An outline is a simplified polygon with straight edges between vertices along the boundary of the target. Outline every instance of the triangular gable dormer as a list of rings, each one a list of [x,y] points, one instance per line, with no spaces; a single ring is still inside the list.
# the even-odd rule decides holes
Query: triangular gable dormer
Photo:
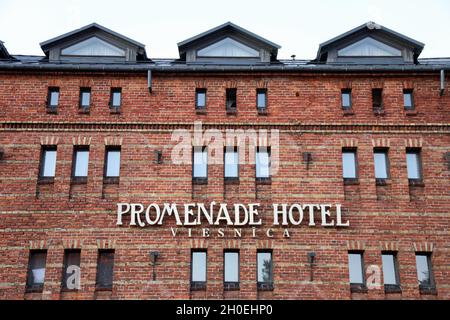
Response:
[[[315,61],[330,64],[409,64],[418,63],[418,58],[423,49],[424,44],[377,24],[373,22],[369,22],[363,25],[321,44]]]
[[[82,62],[95,63],[114,63],[125,62],[148,61],[144,45],[97,24],[95,23],[89,25],[41,43],[41,47],[48,58],[50,62],[73,62],[78,63]]]
[[[193,64],[197,63],[202,64],[269,64],[277,59],[278,50],[280,46],[261,37],[230,22],[224,24],[181,42],[178,44],[180,55],[180,60],[185,61],[189,64]]]

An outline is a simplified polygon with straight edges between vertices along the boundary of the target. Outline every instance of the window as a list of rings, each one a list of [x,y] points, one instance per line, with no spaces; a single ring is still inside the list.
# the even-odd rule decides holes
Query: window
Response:
[[[343,149],[342,153],[343,175],[344,180],[349,181],[353,180],[357,180],[357,164],[356,157],[357,153],[355,149]]]
[[[113,109],[119,109],[121,106],[121,99],[122,89],[120,88],[113,88],[111,89],[110,102],[110,108]]]
[[[96,290],[111,290],[113,285],[113,278],[114,256],[114,250],[99,250],[98,253],[97,269],[96,280]]]
[[[341,93],[341,97],[342,109],[347,110],[352,109],[352,108],[351,89],[342,89]]]
[[[382,89],[372,89],[372,97],[373,109],[375,112],[379,112],[383,110],[382,95]]]
[[[69,249],[64,251],[63,269],[62,278],[62,285],[61,283],[62,290],[80,290],[80,259],[81,251],[77,249],[73,250]]]
[[[273,273],[272,252],[270,251],[261,251],[257,253],[257,284],[258,290],[273,290]]]
[[[257,109],[261,111],[265,111],[267,108],[267,89],[257,89]]]
[[[375,177],[376,179],[381,181],[389,178],[388,161],[388,151],[383,149],[375,149],[374,152],[374,157]]]
[[[206,288],[207,263],[207,255],[206,251],[192,251],[191,256],[191,290],[202,290]]]
[[[260,180],[270,179],[270,151],[268,147],[258,147],[257,149],[255,163],[256,161],[256,178]]]
[[[50,87],[48,90],[48,94],[47,105],[48,109],[52,109],[52,110],[57,108],[59,104],[59,93],[60,91],[58,87]]]
[[[383,252],[382,255],[382,261],[383,275],[385,291],[388,292],[396,292],[400,289],[399,284],[400,284],[399,277],[397,257],[396,253],[390,252]]]
[[[105,162],[105,166],[104,177],[106,178],[105,182],[118,182],[118,178],[120,177],[120,165],[121,151],[120,147],[107,147],[106,149]]]
[[[225,148],[224,159],[224,175],[226,180],[235,180],[239,179],[239,153],[237,148],[233,147],[227,147]]]
[[[405,110],[413,110],[415,109],[413,95],[413,90],[411,89],[405,89],[404,91],[403,89],[404,106]]]
[[[74,160],[72,176],[76,180],[83,181],[87,179],[88,174],[89,152],[89,147],[87,146],[76,146],[74,149]]]
[[[194,181],[198,182],[203,181],[207,181],[207,166],[208,168],[207,160],[208,156],[207,151],[207,147],[194,147],[193,150],[193,177]]]
[[[226,110],[231,112],[235,112],[237,108],[237,89],[233,88],[228,88],[230,89],[226,89]]]
[[[410,182],[418,182],[422,181],[422,174],[420,150],[414,149],[409,149],[406,154],[407,158],[407,166],[408,178]]]
[[[56,165],[57,147],[55,146],[42,146],[40,165],[39,180],[43,181],[41,180],[53,181],[53,180],[55,176]]]
[[[46,262],[47,250],[31,250],[30,252],[28,269],[26,291],[29,292],[42,292],[43,290],[44,282],[45,278]]]
[[[365,288],[364,266],[363,259],[363,252],[349,252],[348,257],[349,275],[349,279],[351,287],[351,291],[355,291],[364,290]]]
[[[196,88],[196,109],[197,109],[201,110],[206,109],[206,89],[202,89],[198,88],[197,90]]]
[[[239,270],[239,251],[225,251],[224,254],[224,289],[227,290],[239,289],[239,283],[240,279]]]
[[[416,253],[416,264],[419,287],[422,290],[429,290],[435,288],[435,284],[432,270],[431,257],[431,253]]]
[[[80,91],[80,108],[83,109],[89,109],[91,100],[91,89],[89,88],[81,88]]]

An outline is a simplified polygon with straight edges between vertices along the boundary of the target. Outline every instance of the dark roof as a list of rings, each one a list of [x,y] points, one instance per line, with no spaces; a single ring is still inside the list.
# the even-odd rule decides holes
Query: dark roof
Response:
[[[408,37],[395,31],[378,24],[372,21],[366,23],[340,35],[320,44],[317,55],[317,60],[319,60],[322,54],[328,47],[333,46],[351,36],[358,33],[363,32],[370,32],[374,30],[387,34],[403,42],[408,44],[413,47],[415,52],[417,56],[419,56],[425,45],[418,41]]]
[[[51,39],[40,43],[41,48],[45,52],[47,52],[48,48],[54,45],[59,42],[71,37],[90,30],[93,29],[97,29],[103,31],[123,40],[141,48],[145,48],[145,45],[120,34],[107,28],[96,23],[92,23],[83,27],[64,34]]]
[[[180,52],[182,52],[184,48],[197,41],[208,36],[213,34],[224,30],[231,29],[237,32],[252,38],[269,46],[276,50],[281,48],[281,46],[270,41],[235,24],[231,22],[226,22],[226,23],[211,29],[207,31],[185,40],[180,42],[177,44],[179,48]]]
[[[242,65],[198,64],[194,65],[186,63],[177,59],[152,59],[152,61],[129,63],[71,63],[67,62],[63,63],[55,63],[49,62],[45,56],[27,56],[13,55],[14,60],[6,61],[0,61],[0,70],[45,71],[67,71],[118,72],[147,72],[147,70],[151,70],[159,72],[269,72],[334,72],[338,73],[353,72],[435,72],[441,70],[445,70],[450,71],[450,58],[437,58],[419,59],[419,64],[403,65],[370,65],[364,64],[340,65],[316,63],[310,60],[281,60],[265,65],[256,66],[254,65]]]
[[[4,42],[0,40],[0,59],[11,59],[11,57],[6,48],[4,45]]]

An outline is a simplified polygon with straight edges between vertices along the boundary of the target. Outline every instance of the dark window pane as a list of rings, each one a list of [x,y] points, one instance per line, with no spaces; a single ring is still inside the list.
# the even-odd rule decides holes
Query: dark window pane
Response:
[[[191,281],[194,282],[206,282],[206,256],[207,258],[206,252],[203,251],[195,252],[196,251],[192,252],[191,273]]]
[[[363,267],[363,257],[361,253],[349,253],[348,255],[349,275],[349,279],[351,284],[363,284],[364,282]]]
[[[237,252],[225,252],[224,257],[224,281],[227,282],[239,282],[239,253]]]
[[[238,108],[237,107],[236,95],[237,91],[236,89],[227,89],[226,92],[226,106],[227,110],[234,109]]]
[[[63,269],[62,280],[62,288],[70,290],[79,289],[80,279],[79,280],[80,274],[80,260],[81,250],[65,250],[64,255]]]
[[[258,252],[257,255],[257,277],[258,282],[266,282],[264,283],[270,282],[268,283],[273,282],[273,274],[272,257],[272,253],[270,252]]]
[[[27,290],[35,290],[40,291],[43,287],[45,279],[46,262],[46,258],[47,252],[44,250],[34,250],[30,252],[29,263],[29,267],[27,281]]]
[[[97,266],[96,285],[96,289],[111,289],[113,285],[113,277],[114,255],[114,251],[108,250],[99,250]]]
[[[382,101],[382,89],[372,89],[372,93],[373,109],[375,110],[379,110],[383,108]]]
[[[267,106],[267,90],[265,89],[258,89],[257,92],[257,108],[266,108]]]

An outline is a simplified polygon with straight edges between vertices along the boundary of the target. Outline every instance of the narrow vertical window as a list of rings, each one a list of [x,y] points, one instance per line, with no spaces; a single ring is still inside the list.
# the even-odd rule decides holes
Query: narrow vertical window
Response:
[[[97,269],[96,280],[96,290],[112,290],[113,284],[113,279],[114,257],[114,250],[102,250],[104,249],[98,251]]]
[[[258,147],[257,149],[255,162],[256,166],[256,179],[259,180],[266,180],[271,178],[270,171],[270,149],[267,147]]]
[[[358,179],[357,172],[357,154],[356,149],[343,149],[342,154],[343,175],[344,181],[354,181]]]
[[[383,109],[382,92],[384,91],[381,89],[372,89],[372,98],[373,108],[374,112],[381,112]]]
[[[110,107],[112,110],[116,110],[120,109],[122,102],[122,89],[120,88],[113,88],[111,89],[110,98]]]
[[[240,276],[239,273],[239,251],[224,251],[224,290],[235,290],[239,289]]]
[[[224,159],[224,172],[225,180],[238,180],[239,178],[239,156],[238,149],[234,147],[227,147],[225,148]]]
[[[91,89],[89,88],[81,88],[80,91],[80,108],[84,110],[86,110],[90,108],[91,98]]]
[[[257,97],[257,101],[256,102],[258,111],[263,112],[265,112],[267,109],[267,89],[257,89],[256,96]]]
[[[380,182],[383,181],[389,178],[388,161],[388,151],[385,149],[375,149],[374,152],[374,161],[375,177],[379,183]]]
[[[116,183],[119,181],[120,173],[121,150],[121,148],[119,147],[107,147],[105,151],[105,163],[104,176],[105,180],[103,181],[110,183]]]
[[[257,286],[258,290],[273,290],[273,274],[272,251],[258,251],[257,254]]]
[[[230,88],[226,89],[226,108],[227,112],[236,112],[237,108],[237,89],[235,88]]]
[[[83,182],[87,181],[88,172],[89,156],[89,147],[87,146],[76,146],[74,149],[73,167],[72,172],[72,177],[73,179],[78,181]]]
[[[341,99],[342,109],[347,110],[352,109],[352,102],[351,93],[351,89],[342,89],[341,92]]]
[[[411,89],[405,89],[403,90],[404,106],[405,110],[413,110],[415,109],[413,95],[413,90]]]
[[[408,178],[411,184],[412,183],[417,182],[421,182],[422,180],[422,173],[421,154],[420,150],[416,149],[408,149],[406,154],[407,162],[407,166]]]
[[[46,264],[47,250],[31,250],[30,252],[28,270],[27,277],[26,292],[42,292],[43,290],[45,278]]]
[[[43,146],[41,152],[40,168],[39,175],[39,180],[42,181],[53,181],[55,176],[56,166],[57,147],[55,146]]]
[[[396,253],[390,252],[383,252],[382,255],[382,260],[383,276],[385,291],[388,292],[397,292],[400,290],[400,286],[398,266],[397,257]]]
[[[68,249],[64,251],[63,270],[61,287],[63,291],[72,290],[80,290],[80,261],[81,251],[78,249]]]
[[[196,91],[196,109],[198,110],[202,110],[206,109],[206,89],[202,88],[197,88]]]
[[[430,253],[416,253],[416,261],[417,275],[420,289],[422,293],[433,293],[435,290],[435,283],[433,274],[432,270],[431,255]]]
[[[349,278],[350,283],[352,291],[358,291],[365,288],[364,266],[363,259],[363,252],[349,252],[348,256]]]
[[[60,91],[58,87],[50,87],[48,90],[47,107],[49,110],[50,111],[56,111],[57,108],[59,104],[59,97]]]
[[[204,290],[206,287],[207,263],[207,255],[206,251],[192,251],[191,256],[191,290]]]
[[[207,180],[207,168],[208,164],[207,160],[208,156],[207,147],[194,147],[193,150],[193,181],[196,182],[206,182]]]

